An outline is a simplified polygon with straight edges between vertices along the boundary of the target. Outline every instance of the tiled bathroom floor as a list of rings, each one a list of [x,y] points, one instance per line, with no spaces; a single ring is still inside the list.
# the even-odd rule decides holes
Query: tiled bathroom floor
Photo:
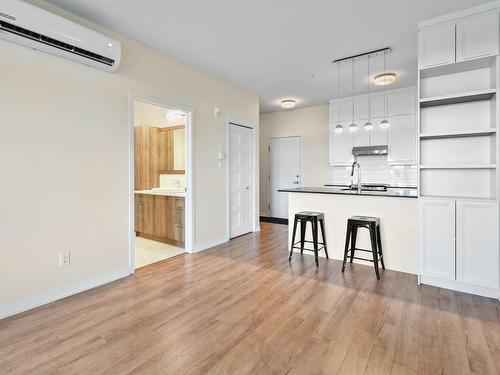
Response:
[[[170,258],[185,252],[184,248],[177,247],[173,245],[163,243],[147,239],[140,237],[135,237],[135,268],[137,269],[153,263],[154,263]]]

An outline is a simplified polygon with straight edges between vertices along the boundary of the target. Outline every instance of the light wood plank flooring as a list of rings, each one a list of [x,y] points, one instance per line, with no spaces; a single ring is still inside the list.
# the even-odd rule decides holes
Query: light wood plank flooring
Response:
[[[262,232],[241,237],[215,249],[194,255],[185,254],[139,270],[134,276],[8,319],[0,322],[0,374],[7,374],[348,374],[500,374],[500,309],[497,301],[430,287],[417,287],[415,276],[389,271],[383,272],[381,281],[377,282],[372,268],[360,265],[349,266],[343,276],[340,262],[321,259],[317,270],[311,256],[296,255],[289,265],[286,249],[287,227],[262,222]]]

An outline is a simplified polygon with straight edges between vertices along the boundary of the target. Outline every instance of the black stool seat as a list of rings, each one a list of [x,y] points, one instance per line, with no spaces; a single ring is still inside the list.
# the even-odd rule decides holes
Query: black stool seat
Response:
[[[319,266],[318,251],[324,249],[326,257],[329,260],[324,227],[324,216],[322,212],[304,211],[298,213],[295,215],[292,239],[292,243],[290,251],[289,260],[291,260],[294,249],[300,249],[302,255],[304,250],[314,252],[316,266]],[[307,222],[311,222],[312,227],[313,241],[305,240],[306,228]],[[301,236],[300,241],[295,242],[296,231],[299,221],[301,225]],[[322,239],[323,242],[318,242],[318,222],[321,229]],[[305,243],[313,243],[313,248],[309,249],[304,247]],[[300,247],[295,245],[300,244]]]
[[[380,220],[378,217],[360,216],[354,216],[348,219],[346,237],[344,256],[342,268],[342,272],[344,272],[349,254],[350,252],[350,264],[355,259],[372,262],[374,263],[375,272],[377,279],[380,279],[379,266],[379,261],[381,264],[383,269],[385,269],[382,250],[382,246],[380,232]],[[365,228],[369,230],[371,243],[371,250],[356,248],[356,242],[358,230],[360,228]],[[372,259],[360,258],[355,256],[355,251],[359,251],[372,253]]]

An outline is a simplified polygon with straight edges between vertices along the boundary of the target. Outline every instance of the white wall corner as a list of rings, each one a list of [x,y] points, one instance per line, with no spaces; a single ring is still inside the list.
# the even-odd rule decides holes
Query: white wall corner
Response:
[[[128,268],[123,270],[118,270],[109,272],[78,281],[55,289],[33,295],[29,297],[6,304],[0,306],[0,320],[29,310],[30,310],[47,304],[100,286],[129,276],[130,272]]]

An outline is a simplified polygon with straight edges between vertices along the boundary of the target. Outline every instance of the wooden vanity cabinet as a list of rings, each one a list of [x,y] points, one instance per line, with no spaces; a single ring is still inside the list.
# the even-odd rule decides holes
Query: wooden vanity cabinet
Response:
[[[183,245],[184,241],[184,197],[169,196],[146,194],[135,194],[135,230],[138,236],[176,245]]]

